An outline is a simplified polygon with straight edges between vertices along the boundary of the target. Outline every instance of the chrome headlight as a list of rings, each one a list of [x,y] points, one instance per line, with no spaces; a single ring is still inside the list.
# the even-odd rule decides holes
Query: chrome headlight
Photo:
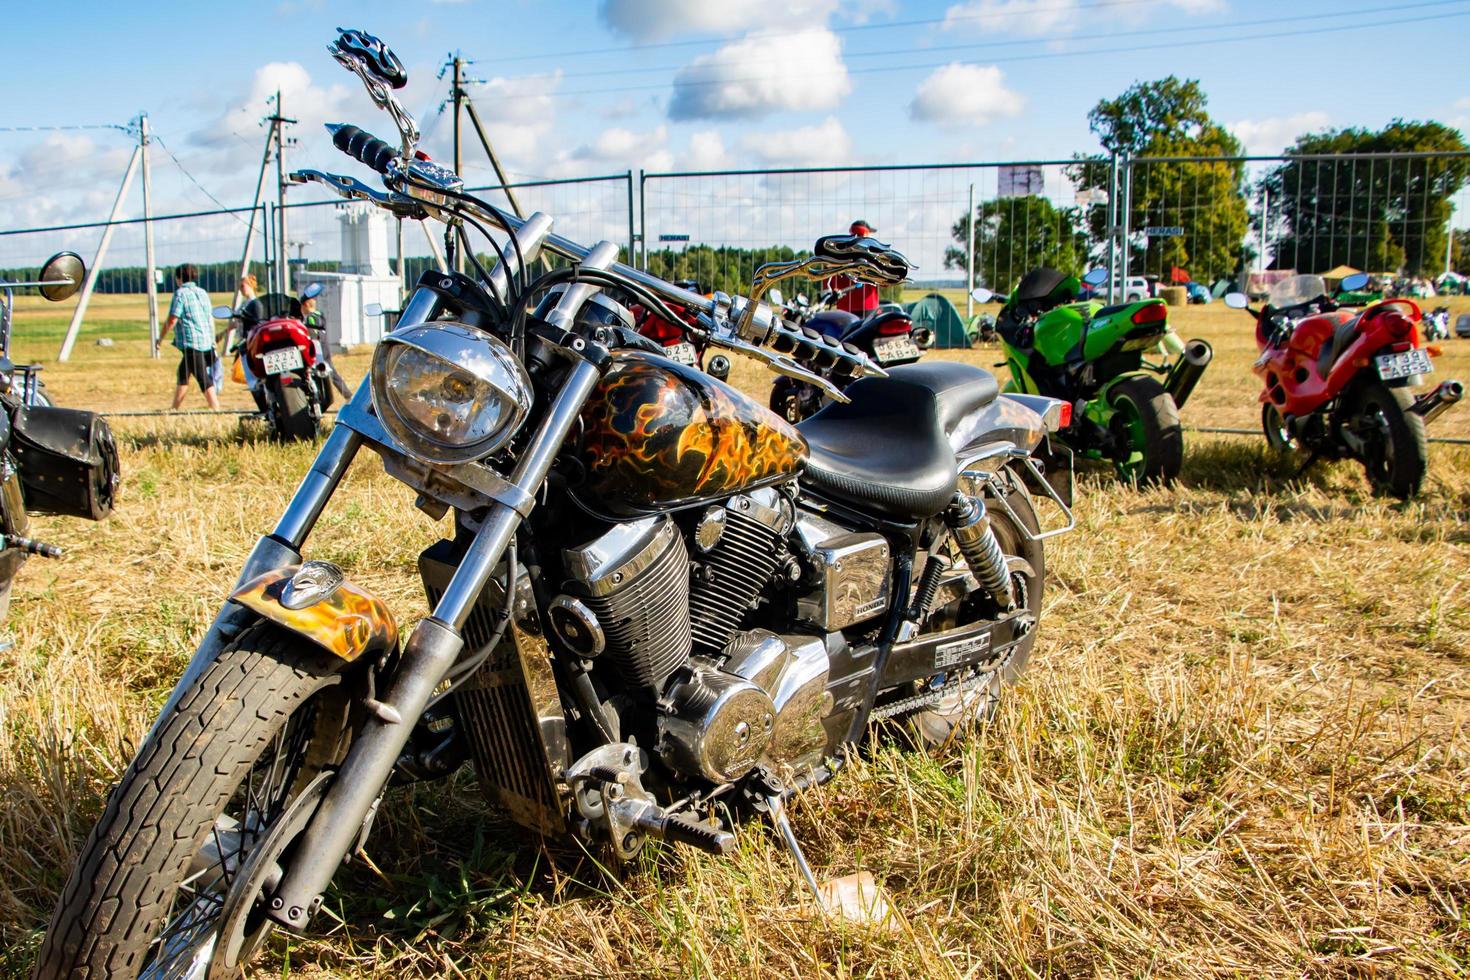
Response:
[[[430,463],[459,463],[479,459],[498,451],[514,436],[531,408],[532,394],[529,376],[508,346],[486,333],[452,322],[438,321],[395,331],[382,339],[375,352],[371,372],[371,391],[376,414],[388,432],[411,454]]]

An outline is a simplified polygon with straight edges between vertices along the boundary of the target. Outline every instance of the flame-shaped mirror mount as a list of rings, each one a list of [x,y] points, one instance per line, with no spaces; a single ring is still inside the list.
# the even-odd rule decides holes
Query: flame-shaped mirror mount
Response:
[[[391,116],[401,138],[404,165],[413,158],[420,134],[416,123],[392,92],[406,85],[407,75],[400,59],[378,38],[361,30],[339,28],[339,35],[327,48],[335,60],[360,78],[373,102]]]

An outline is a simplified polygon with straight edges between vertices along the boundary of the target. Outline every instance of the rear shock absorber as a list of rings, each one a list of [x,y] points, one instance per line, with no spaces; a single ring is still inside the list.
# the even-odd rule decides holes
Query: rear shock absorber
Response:
[[[1015,606],[1014,590],[1004,554],[990,524],[984,503],[980,498],[957,492],[945,514],[945,520],[964,556],[970,572],[983,588],[990,593],[1003,608],[1010,610]]]

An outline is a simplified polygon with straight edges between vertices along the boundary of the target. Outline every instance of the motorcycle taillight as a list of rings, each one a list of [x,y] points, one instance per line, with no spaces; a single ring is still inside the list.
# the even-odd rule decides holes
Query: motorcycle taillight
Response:
[[[1160,322],[1167,319],[1167,306],[1162,302],[1151,302],[1141,307],[1133,313],[1130,319],[1135,324],[1139,325]]]
[[[911,333],[911,321],[900,318],[895,318],[878,324],[876,333],[881,336],[905,335]]]

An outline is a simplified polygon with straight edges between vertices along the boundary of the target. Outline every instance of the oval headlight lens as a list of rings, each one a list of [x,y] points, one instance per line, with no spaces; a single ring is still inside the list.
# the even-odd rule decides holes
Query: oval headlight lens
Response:
[[[502,448],[521,426],[531,406],[530,379],[510,348],[494,337],[453,322],[436,322],[398,330],[383,339],[375,353],[371,380],[374,408],[385,429],[411,454],[428,462],[457,463],[480,459]]]

